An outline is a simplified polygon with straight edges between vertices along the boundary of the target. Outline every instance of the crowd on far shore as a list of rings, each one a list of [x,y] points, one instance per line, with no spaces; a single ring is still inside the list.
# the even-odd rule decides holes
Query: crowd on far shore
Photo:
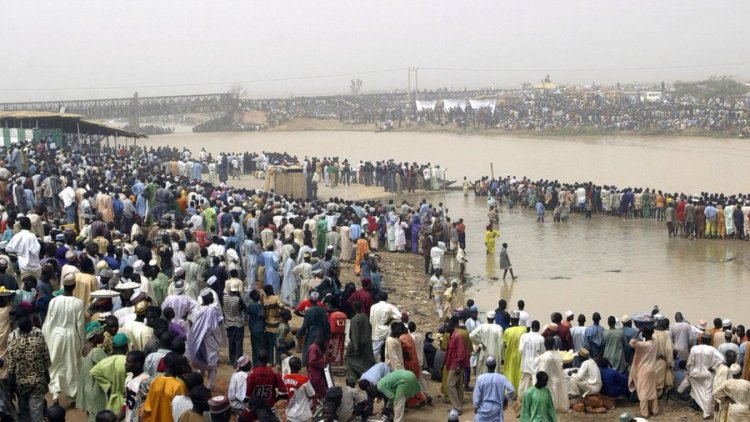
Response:
[[[518,179],[514,176],[493,179],[485,177],[472,183],[464,182],[464,195],[473,189],[475,196],[486,196],[491,209],[489,215],[490,223],[497,220],[496,207],[505,204],[510,208],[517,206],[534,209],[539,221],[543,222],[546,214],[551,213],[554,222],[566,222],[572,213],[579,213],[590,219],[592,212],[629,219],[651,219],[665,222],[670,237],[679,235],[690,238],[750,240],[750,194],[731,194],[702,192],[698,194],[671,193],[651,188],[620,188],[613,185],[596,185],[592,182],[570,183],[548,180],[534,181],[525,177]]]
[[[542,90],[528,88],[514,91],[490,90],[465,91],[441,90],[420,92],[417,99],[436,103],[430,108],[415,108],[414,97],[404,92],[398,93],[257,100],[245,100],[245,108],[267,112],[271,127],[297,117],[323,119],[336,119],[346,124],[377,124],[379,128],[385,122],[390,122],[388,128],[399,128],[426,123],[458,128],[497,129],[508,131],[573,130],[594,130],[612,132],[643,131],[659,131],[678,132],[695,129],[718,133],[747,134],[749,103],[748,97],[741,95],[705,99],[688,96],[679,97],[666,93],[657,101],[645,101],[637,93],[629,92],[590,90],[573,91],[562,88]],[[494,106],[471,107],[470,98],[498,98]],[[443,101],[448,99],[452,100],[447,107]]]

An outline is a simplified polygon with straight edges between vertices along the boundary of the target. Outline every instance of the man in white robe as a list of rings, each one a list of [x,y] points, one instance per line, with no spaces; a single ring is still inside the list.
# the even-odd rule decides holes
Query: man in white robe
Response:
[[[283,280],[281,288],[281,300],[286,306],[294,308],[299,302],[299,283],[295,274],[293,273],[296,266],[296,250],[284,260],[283,275]]]
[[[545,352],[544,343],[544,337],[539,333],[540,327],[540,322],[536,320],[531,323],[531,331],[525,334],[521,335],[519,342],[519,349],[521,353],[521,364],[522,378],[518,390],[517,396],[522,398],[525,391],[529,388],[534,385],[534,376],[538,370],[535,365],[537,358]]]
[[[350,238],[350,228],[345,225],[339,228],[340,236],[340,246],[341,252],[339,256],[340,261],[350,262],[353,258],[353,247],[352,242]]]
[[[200,296],[203,302],[195,312],[193,318],[194,323],[188,333],[186,345],[187,356],[192,366],[200,371],[203,376],[207,376],[207,386],[210,390],[214,386],[219,358],[219,353],[225,333],[221,333],[223,329],[223,316],[220,310],[214,305],[215,293],[211,288],[204,288]]]
[[[135,304],[134,309],[136,317],[134,320],[124,323],[120,330],[123,333],[128,337],[129,341],[130,350],[143,350],[148,342],[154,335],[153,329],[145,324],[145,317],[148,306],[148,302],[144,300]]]
[[[184,263],[181,268],[184,270],[185,289],[184,294],[195,300],[201,287],[200,283],[203,277],[201,265],[188,258],[188,261]]]
[[[370,321],[372,329],[371,340],[372,338],[373,351],[377,362],[380,355],[380,350],[389,334],[390,334],[390,323],[394,321],[399,321],[401,317],[401,313],[396,306],[387,302],[388,298],[387,292],[382,291],[378,297],[379,301],[370,307]]]
[[[722,384],[718,389],[713,392],[713,397],[718,400],[722,401],[722,407],[728,403],[727,410],[726,421],[745,421],[750,420],[750,381],[742,379],[730,379]]]
[[[556,410],[562,413],[567,412],[570,408],[569,400],[565,378],[562,367],[562,360],[558,351],[553,350],[555,342],[554,337],[547,337],[544,344],[546,351],[536,359],[535,364],[537,372],[544,371],[548,376],[548,383],[547,387],[550,391]]]
[[[477,371],[477,377],[487,372],[486,362],[487,356],[503,356],[503,331],[501,326],[494,323],[495,315],[494,311],[487,312],[487,323],[480,325],[470,333],[470,341],[478,348]],[[499,364],[495,369],[497,374],[502,372]]]
[[[301,262],[293,268],[292,272],[296,278],[300,287],[299,298],[307,298],[311,279],[313,278],[312,274],[313,268],[311,261],[311,254],[308,252],[304,252],[302,258],[302,262]]]
[[[177,324],[185,330],[187,331],[189,327],[187,320],[193,310],[198,306],[197,302],[190,297],[184,294],[186,288],[184,280],[178,279],[171,284],[172,293],[167,296],[161,305],[162,309],[171,308],[174,312],[175,315],[171,322]]]
[[[395,225],[394,223],[395,242],[395,246],[397,251],[404,252],[406,243],[405,233],[405,229],[409,227],[407,223],[401,221],[397,216]]]
[[[689,385],[691,390],[690,395],[702,409],[704,419],[710,417],[713,413],[714,404],[712,394],[713,371],[724,362],[724,356],[716,349],[711,344],[711,338],[710,334],[705,334],[701,339],[701,343],[693,347],[690,352],[687,362],[688,375],[678,388],[678,393],[683,393]]]
[[[75,280],[68,280],[63,282],[64,286],[63,294],[54,298],[50,301],[45,321],[42,327],[42,331],[49,348],[51,363],[49,371],[50,375],[50,383],[49,388],[54,402],[58,402],[60,394],[65,394],[70,400],[75,400],[78,385],[79,369],[82,361],[80,351],[83,343],[84,317],[84,303],[72,295],[75,288]]]
[[[568,393],[570,397],[584,397],[590,394],[596,394],[600,392],[602,387],[602,380],[600,370],[595,361],[591,358],[588,350],[582,347],[577,354],[584,360],[579,368],[570,370],[567,380]]]
[[[41,277],[41,264],[39,258],[39,254],[41,247],[39,242],[36,237],[31,231],[31,220],[27,217],[20,217],[18,221],[21,230],[12,236],[5,249],[6,251],[17,255],[20,274],[19,281],[28,275],[32,275],[38,279]]]

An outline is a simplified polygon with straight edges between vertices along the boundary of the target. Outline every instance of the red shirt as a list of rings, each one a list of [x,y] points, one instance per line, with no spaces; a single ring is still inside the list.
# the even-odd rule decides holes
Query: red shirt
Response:
[[[306,312],[307,309],[313,306],[311,300],[309,299],[305,299],[299,303],[296,309],[297,311],[302,313]],[[327,307],[323,302],[319,300],[316,304],[316,306],[321,307],[325,310],[327,311]]]
[[[277,400],[278,396],[284,396],[288,393],[286,387],[279,373],[269,367],[259,366],[252,369],[247,381],[246,397],[250,397],[257,396],[263,398],[268,406],[272,407]]]
[[[361,304],[361,310],[369,319],[370,309],[373,303],[372,296],[369,291],[362,288],[356,291],[349,297],[347,302],[351,305],[355,301],[359,301]]]
[[[456,330],[450,335],[447,351],[445,357],[445,361],[446,367],[450,370],[458,368],[466,368],[470,367],[469,357],[463,335]]]
[[[308,377],[304,375],[291,373],[283,376],[283,381],[287,389],[288,395],[290,398],[293,397],[296,390],[303,386],[304,384],[308,382]]]
[[[196,241],[199,245],[202,248],[206,246],[206,238],[207,234],[205,231],[201,230],[197,230],[194,232],[195,238],[196,236]]]

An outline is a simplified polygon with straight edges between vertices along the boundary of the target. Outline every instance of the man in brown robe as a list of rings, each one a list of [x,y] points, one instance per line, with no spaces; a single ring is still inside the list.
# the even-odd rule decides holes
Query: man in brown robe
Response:
[[[653,329],[641,329],[630,342],[630,346],[635,350],[630,372],[628,387],[631,392],[636,391],[640,402],[640,413],[645,418],[658,414],[658,402],[656,388],[656,373],[657,347],[653,339]],[[638,340],[638,334],[642,334],[644,339],[642,342]]]
[[[656,347],[657,359],[655,369],[656,385],[657,395],[661,396],[664,391],[669,391],[672,387],[674,382],[673,369],[673,344],[669,333],[665,330],[667,321],[662,319],[657,322],[657,328],[654,332],[653,337],[653,341]]]

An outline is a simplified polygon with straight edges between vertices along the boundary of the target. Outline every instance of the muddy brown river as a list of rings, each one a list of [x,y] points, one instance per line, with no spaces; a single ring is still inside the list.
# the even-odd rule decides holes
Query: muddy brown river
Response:
[[[730,318],[735,322],[750,322],[745,291],[750,279],[750,243],[738,241],[668,239],[665,225],[651,220],[629,220],[595,215],[590,221],[573,214],[569,223],[537,223],[531,210],[502,208],[498,249],[503,241],[509,244],[509,254],[518,278],[514,283],[491,279],[501,276],[497,256],[486,257],[482,237],[488,208],[484,198],[464,197],[460,192],[434,193],[429,198],[434,203],[444,201],[453,219],[463,218],[467,224],[468,271],[475,283],[467,295],[477,301],[481,311],[493,310],[501,296],[513,304],[523,298],[532,317],[546,323],[550,312],[571,310],[588,315],[598,310],[603,317],[649,311],[656,303],[670,319],[679,309],[688,320]],[[494,175],[555,179],[565,182],[586,181],[623,187],[646,187],[688,193],[707,191],[733,193],[750,191],[750,184],[744,175],[745,163],[750,157],[750,140],[737,139],[612,137],[608,138],[531,138],[511,136],[470,136],[455,134],[344,132],[261,132],[257,133],[181,133],[152,137],[148,144],[186,147],[196,152],[202,147],[214,154],[224,151],[284,151],[296,155],[337,156],[355,161],[389,159],[438,163],[447,170],[447,179],[475,179],[490,174],[490,163],[494,163]]]

